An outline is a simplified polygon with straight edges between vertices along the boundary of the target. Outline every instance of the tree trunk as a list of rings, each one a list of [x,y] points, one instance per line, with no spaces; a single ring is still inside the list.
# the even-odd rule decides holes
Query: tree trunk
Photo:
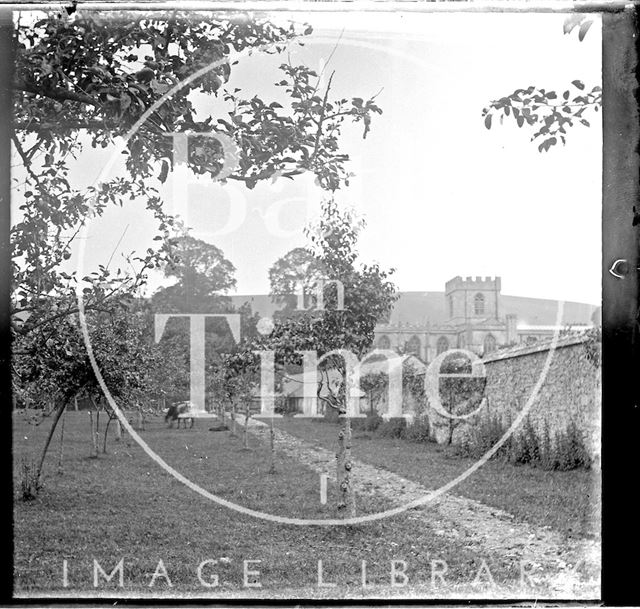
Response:
[[[53,420],[52,425],[50,429],[39,461],[38,466],[36,473],[36,483],[39,483],[41,476],[46,455],[52,439],[54,432],[59,421],[64,411],[68,401],[64,401],[57,411]]]
[[[58,468],[57,473],[62,476],[63,472],[63,467],[64,445],[64,435],[65,421],[66,417],[64,413],[62,416],[62,422],[60,440],[60,446],[58,464]]]
[[[77,411],[78,411],[78,401],[77,396],[78,395],[74,396],[74,410]]]
[[[243,448],[247,450],[249,449],[248,442],[248,427],[250,412],[248,403],[245,408],[245,419],[244,423],[243,444]]]
[[[116,436],[115,440],[118,441],[118,442],[122,440],[122,427],[119,419],[116,419]]]
[[[91,457],[94,458],[98,457],[97,433],[97,429],[94,424],[94,420],[93,411],[91,410],[89,411],[90,423],[91,447]],[[97,416],[96,421],[97,423]]]
[[[237,437],[236,417],[235,406],[235,402],[232,402],[231,405],[230,418],[231,416],[231,434],[229,434],[233,437]]]
[[[276,474],[275,457],[275,435],[273,421],[273,416],[270,420],[270,463],[269,474]]]
[[[139,407],[137,412],[138,430],[144,431],[144,420],[142,411],[140,407]]]
[[[106,426],[103,441],[103,453],[106,454],[107,452],[107,439],[109,426],[113,418],[110,414]]]
[[[350,418],[345,415],[342,428],[338,435],[338,444],[339,446],[337,456],[337,478],[339,495],[339,499],[337,507],[339,511],[345,510],[346,517],[351,518],[356,517],[355,495],[351,479],[352,466],[351,453],[351,445],[352,439]]]
[[[451,445],[453,440],[454,426],[454,420],[450,417],[448,417],[448,440],[447,445]],[[448,406],[450,414],[453,414],[453,392],[450,388],[449,392],[449,402]]]

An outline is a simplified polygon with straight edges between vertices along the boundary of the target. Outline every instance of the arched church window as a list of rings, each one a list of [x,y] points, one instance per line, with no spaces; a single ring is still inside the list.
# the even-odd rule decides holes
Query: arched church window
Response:
[[[481,315],[485,313],[485,298],[483,294],[479,293],[474,296],[474,311],[475,315]]]
[[[378,348],[381,349],[390,349],[391,345],[389,337],[385,335],[384,335],[379,338],[378,343]]]
[[[441,336],[438,340],[436,345],[437,351],[437,355],[441,354],[449,349],[449,343],[448,339],[444,336]]]
[[[421,350],[421,343],[420,338],[414,335],[410,339],[407,343],[406,348],[406,352],[413,354],[419,357]]]
[[[497,345],[496,340],[494,336],[488,333],[484,340],[484,353],[485,355],[492,352],[496,350]]]

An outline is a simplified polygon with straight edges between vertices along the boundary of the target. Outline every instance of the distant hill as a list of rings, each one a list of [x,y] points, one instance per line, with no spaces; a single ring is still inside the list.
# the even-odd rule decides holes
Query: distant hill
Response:
[[[413,292],[401,292],[390,317],[390,323],[395,324],[399,323],[424,324],[428,321],[433,324],[441,323],[447,320],[444,292]],[[519,322],[531,325],[554,325],[556,320],[558,301],[554,300],[504,295],[500,294],[499,313],[501,318],[508,314],[517,314]],[[587,324],[591,322],[592,316],[598,307],[594,305],[574,302],[565,302],[562,324]],[[254,312],[258,312],[262,316],[272,316],[280,307],[272,302],[271,297],[267,295],[230,295],[233,305],[239,306],[246,302],[250,303]]]

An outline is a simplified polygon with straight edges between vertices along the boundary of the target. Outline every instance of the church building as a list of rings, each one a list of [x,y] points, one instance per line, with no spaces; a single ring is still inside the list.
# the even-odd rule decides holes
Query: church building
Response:
[[[525,299],[501,296],[501,277],[463,277],[457,276],[445,283],[444,297],[439,293],[439,306],[431,300],[434,315],[418,322],[393,319],[387,324],[380,324],[376,327],[374,346],[379,349],[390,349],[419,357],[423,362],[430,363],[440,353],[453,348],[467,349],[482,357],[500,347],[522,343],[529,344],[553,336],[556,305],[555,301],[547,301],[544,319],[547,323],[530,325],[523,319],[519,324],[518,301],[525,305],[529,302],[543,302],[536,299]],[[578,325],[585,328],[590,326],[581,310],[576,309],[579,313],[580,321]],[[436,294],[424,293],[424,301],[428,306],[430,298]],[[505,299],[509,307],[502,306]],[[563,319],[562,326],[568,325]]]

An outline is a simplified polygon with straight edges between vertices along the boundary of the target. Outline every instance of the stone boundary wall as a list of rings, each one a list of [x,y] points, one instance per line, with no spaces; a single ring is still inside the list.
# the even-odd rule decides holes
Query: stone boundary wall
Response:
[[[528,413],[528,417],[537,431],[542,432],[546,426],[552,439],[572,422],[582,431],[592,456],[598,458],[600,451],[601,382],[600,344],[587,337],[579,336],[558,340],[545,380]],[[481,416],[499,416],[506,423],[513,420],[524,407],[538,380],[550,353],[551,340],[541,344],[512,348],[494,353],[483,360],[487,379],[485,390],[487,402]]]

